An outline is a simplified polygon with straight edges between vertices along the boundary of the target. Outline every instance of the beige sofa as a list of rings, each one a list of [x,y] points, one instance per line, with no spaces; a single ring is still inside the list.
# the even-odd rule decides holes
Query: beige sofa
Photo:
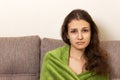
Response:
[[[60,46],[66,45],[61,40],[46,38],[41,39],[39,36],[26,36],[24,37],[0,37],[0,80],[39,80],[40,71],[42,63],[42,61],[43,57],[46,52]],[[109,80],[120,80],[120,62],[120,41],[102,41],[101,44],[102,47],[108,51],[110,59],[111,74],[110,75],[111,79]]]

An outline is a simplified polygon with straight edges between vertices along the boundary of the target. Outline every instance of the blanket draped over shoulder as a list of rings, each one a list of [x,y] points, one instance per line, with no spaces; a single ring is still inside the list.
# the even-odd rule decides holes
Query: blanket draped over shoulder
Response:
[[[44,58],[43,61],[41,72],[40,76],[40,80],[109,80],[108,76],[103,76],[97,75],[89,71],[84,72],[79,74],[76,74],[69,68],[68,63],[69,59],[68,61],[69,53],[69,48],[71,48],[67,45],[62,47],[61,47],[54,50],[50,51],[46,53]]]

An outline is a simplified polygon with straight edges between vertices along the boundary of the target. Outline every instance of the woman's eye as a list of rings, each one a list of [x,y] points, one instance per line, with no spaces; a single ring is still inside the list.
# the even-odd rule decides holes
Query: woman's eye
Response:
[[[88,32],[90,30],[84,29],[83,32]]]
[[[72,30],[71,33],[75,33],[76,31],[77,30]]]

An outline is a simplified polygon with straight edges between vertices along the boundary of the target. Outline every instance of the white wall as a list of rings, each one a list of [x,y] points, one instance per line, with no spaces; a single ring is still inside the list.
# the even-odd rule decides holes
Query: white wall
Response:
[[[34,35],[38,35],[42,38],[47,37],[52,38],[61,39],[60,34],[60,29],[63,21],[66,15],[74,9],[79,8],[87,10],[91,16],[92,16],[96,23],[99,27],[101,35],[101,40],[120,40],[120,0],[0,0],[0,37],[21,36]]]

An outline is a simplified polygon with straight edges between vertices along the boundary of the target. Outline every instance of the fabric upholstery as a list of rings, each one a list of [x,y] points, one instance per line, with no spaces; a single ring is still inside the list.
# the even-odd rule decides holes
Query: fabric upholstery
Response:
[[[111,70],[110,75],[112,76],[109,76],[113,79],[118,79],[116,80],[120,79],[120,72],[119,74],[120,66],[120,61],[119,63],[120,59],[120,41],[103,41],[102,40],[101,45],[108,53],[109,57],[110,69],[111,67],[110,72]]]
[[[27,36],[25,37],[1,37],[0,40],[0,80],[39,80],[39,76],[40,60],[40,38],[37,36]]]
[[[39,36],[26,36],[24,37],[0,37],[0,80],[39,80],[40,70],[42,64],[42,60],[44,56],[44,54],[48,51],[64,45],[66,44],[61,40],[49,38],[44,38],[41,40]],[[120,72],[119,74],[120,66],[120,41],[101,41],[101,46],[107,51],[109,56],[109,60],[111,71],[110,75],[111,79],[109,80],[120,80]]]
[[[57,39],[47,38],[43,38],[43,40],[41,42],[41,64],[42,66],[42,61],[45,53],[50,50],[52,50],[63,45],[64,45],[66,44],[62,41]]]

